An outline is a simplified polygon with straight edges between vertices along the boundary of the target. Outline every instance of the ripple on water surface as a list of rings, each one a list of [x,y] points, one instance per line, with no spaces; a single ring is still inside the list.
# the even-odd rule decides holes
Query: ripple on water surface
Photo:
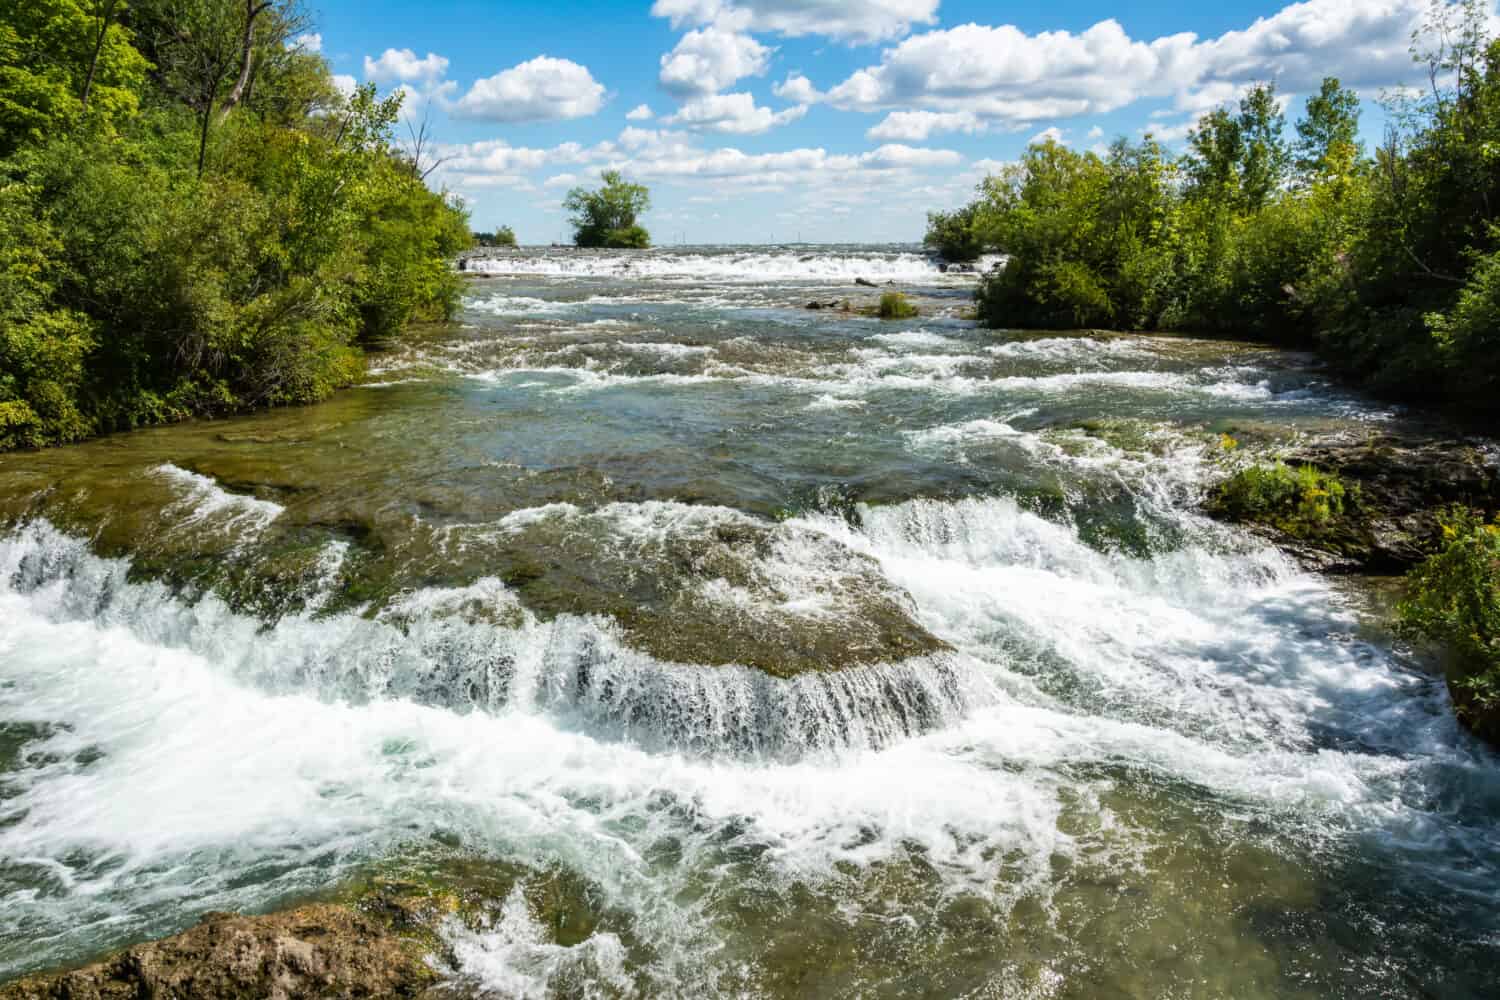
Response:
[[[458,328],[424,332],[380,364],[379,391],[347,393],[318,408],[153,430],[0,463],[0,976],[78,960],[124,942],[177,930],[208,909],[264,909],[325,891],[382,864],[440,852],[570,874],[598,903],[588,928],[560,937],[518,887],[495,900],[491,922],[446,930],[469,990],[505,996],[1482,996],[1494,986],[1500,769],[1453,724],[1443,687],[1362,620],[1353,601],[1252,538],[1193,513],[1231,431],[1252,449],[1404,418],[1326,384],[1305,359],[1257,348],[1173,338],[1009,334],[976,329],[958,318],[971,277],[943,275],[908,249],[521,254],[486,265]],[[867,296],[852,277],[899,281],[925,315],[899,324],[801,307],[807,300]]]

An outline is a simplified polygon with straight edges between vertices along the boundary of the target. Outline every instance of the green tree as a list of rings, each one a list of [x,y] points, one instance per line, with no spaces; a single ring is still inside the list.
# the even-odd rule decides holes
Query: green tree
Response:
[[[976,227],[977,206],[972,205],[950,212],[929,212],[928,217],[928,227],[923,241],[925,246],[950,262],[973,262],[985,252],[983,240]]]
[[[1255,85],[1241,100],[1239,106],[1239,130],[1243,145],[1240,180],[1243,203],[1252,212],[1265,206],[1286,180],[1290,156],[1284,137],[1285,117],[1273,85]]]
[[[221,122],[243,99],[250,88],[258,56],[267,51],[285,50],[287,41],[306,24],[290,0],[142,0],[138,16],[160,84],[196,116],[199,138],[197,171],[200,178],[205,171],[210,133],[216,119]]]
[[[1361,151],[1358,140],[1360,101],[1356,93],[1343,87],[1336,77],[1327,77],[1322,82],[1319,93],[1307,100],[1305,117],[1296,123],[1295,167],[1306,183],[1317,178],[1333,176],[1347,172],[1360,157]]]
[[[1222,107],[1204,116],[1189,136],[1189,151],[1183,164],[1193,196],[1232,205],[1238,209],[1253,211],[1265,205],[1285,181],[1290,157],[1284,138],[1285,118],[1272,85],[1263,84],[1251,88],[1240,101],[1236,112]]]
[[[638,216],[650,207],[649,189],[641,185],[627,182],[618,171],[609,170],[601,173],[602,187],[592,191],[580,187],[572,189],[562,204],[570,214],[570,222],[574,229],[574,242],[578,247],[643,248],[650,246],[649,233],[637,223]]]
[[[148,63],[132,45],[130,31],[110,19],[113,8],[106,4],[102,11],[82,0],[29,0],[0,5],[0,156],[8,155],[27,143],[76,127],[91,105],[93,118],[112,126],[135,115]]]

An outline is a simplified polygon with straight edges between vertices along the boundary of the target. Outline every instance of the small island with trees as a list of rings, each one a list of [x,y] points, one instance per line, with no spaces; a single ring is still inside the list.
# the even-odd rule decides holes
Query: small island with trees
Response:
[[[570,213],[570,222],[574,229],[574,244],[582,248],[643,249],[651,247],[649,233],[637,222],[637,217],[650,207],[650,197],[646,186],[627,182],[619,171],[609,170],[601,173],[602,187],[593,191],[580,187],[571,189],[562,205]]]

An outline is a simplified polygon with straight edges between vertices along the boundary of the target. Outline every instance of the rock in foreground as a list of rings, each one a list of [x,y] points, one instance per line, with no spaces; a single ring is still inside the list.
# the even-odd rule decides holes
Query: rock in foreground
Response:
[[[179,935],[131,947],[98,964],[68,972],[28,978],[0,988],[2,1000],[122,1000],[146,997],[296,1000],[303,998],[419,997],[438,982],[438,975],[424,959],[429,949],[394,913],[368,912],[337,904],[315,904],[284,912],[252,917],[221,913],[208,914],[200,924]]]

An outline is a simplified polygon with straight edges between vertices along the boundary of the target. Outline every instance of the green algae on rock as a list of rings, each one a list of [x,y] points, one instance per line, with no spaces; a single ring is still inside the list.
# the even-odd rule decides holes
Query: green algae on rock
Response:
[[[333,892],[330,898],[263,915],[207,913],[197,925],[170,937],[135,945],[95,963],[77,969],[33,975],[0,987],[0,1000],[134,1000],[139,997],[179,997],[197,1000],[318,1000],[397,997],[455,1000],[487,993],[466,988],[443,930],[456,925],[479,931],[492,926],[506,900],[518,897],[547,940],[565,948],[587,941],[602,919],[596,889],[560,868],[534,872],[517,865],[439,853],[386,864]]]

